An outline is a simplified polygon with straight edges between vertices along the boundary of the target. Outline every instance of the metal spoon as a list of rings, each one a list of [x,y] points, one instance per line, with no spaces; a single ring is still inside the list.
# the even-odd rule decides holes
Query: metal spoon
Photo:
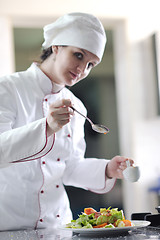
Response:
[[[109,131],[109,129],[105,126],[99,124],[95,124],[86,116],[81,113],[73,107],[71,106],[70,108],[74,111],[81,115],[82,116],[87,120],[88,120],[91,125],[93,130],[99,133],[107,134]]]

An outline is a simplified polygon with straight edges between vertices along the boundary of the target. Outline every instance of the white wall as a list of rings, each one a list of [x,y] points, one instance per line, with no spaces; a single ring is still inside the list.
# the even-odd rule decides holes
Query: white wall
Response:
[[[0,74],[1,76],[14,71],[14,57],[13,42],[12,25],[12,23],[8,17],[6,17],[0,16],[0,29],[1,33],[0,46],[0,51],[1,55],[0,60]]]

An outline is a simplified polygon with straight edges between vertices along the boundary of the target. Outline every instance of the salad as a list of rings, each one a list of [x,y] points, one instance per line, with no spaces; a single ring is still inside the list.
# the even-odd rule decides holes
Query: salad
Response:
[[[84,209],[84,213],[83,211],[76,220],[71,220],[71,222],[67,224],[66,225],[67,228],[71,228],[75,229],[80,228],[86,229],[87,228],[108,228],[123,227],[134,226],[134,224],[129,220],[125,219],[123,212],[123,210],[120,210],[119,212],[118,208],[112,208],[110,207],[106,209],[107,208],[100,208],[100,211],[98,212],[94,209],[90,207]]]

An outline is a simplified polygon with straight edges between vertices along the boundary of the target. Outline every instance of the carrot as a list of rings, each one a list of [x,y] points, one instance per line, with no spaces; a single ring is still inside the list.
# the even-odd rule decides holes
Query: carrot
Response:
[[[84,211],[85,214],[89,215],[93,213],[98,212],[94,209],[89,207],[90,208],[85,208]]]
[[[93,226],[93,228],[102,228],[106,226],[107,224],[108,223],[104,223],[96,226]]]
[[[128,226],[132,226],[132,224],[130,220],[123,220],[124,223],[126,227]]]

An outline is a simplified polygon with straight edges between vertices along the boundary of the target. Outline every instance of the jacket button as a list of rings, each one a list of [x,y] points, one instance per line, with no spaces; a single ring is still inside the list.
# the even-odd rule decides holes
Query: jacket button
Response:
[[[42,195],[44,192],[42,189],[41,191]]]
[[[45,161],[43,161],[42,164],[45,164]]]
[[[60,217],[60,215],[58,213],[56,217]]]
[[[60,158],[58,158],[57,161],[60,161]]]
[[[59,185],[56,185],[56,188],[59,188]]]
[[[67,137],[71,137],[70,133],[69,135],[68,133]]]
[[[38,220],[41,222],[43,222],[43,219]]]
[[[46,101],[48,101],[47,97],[45,100]]]

